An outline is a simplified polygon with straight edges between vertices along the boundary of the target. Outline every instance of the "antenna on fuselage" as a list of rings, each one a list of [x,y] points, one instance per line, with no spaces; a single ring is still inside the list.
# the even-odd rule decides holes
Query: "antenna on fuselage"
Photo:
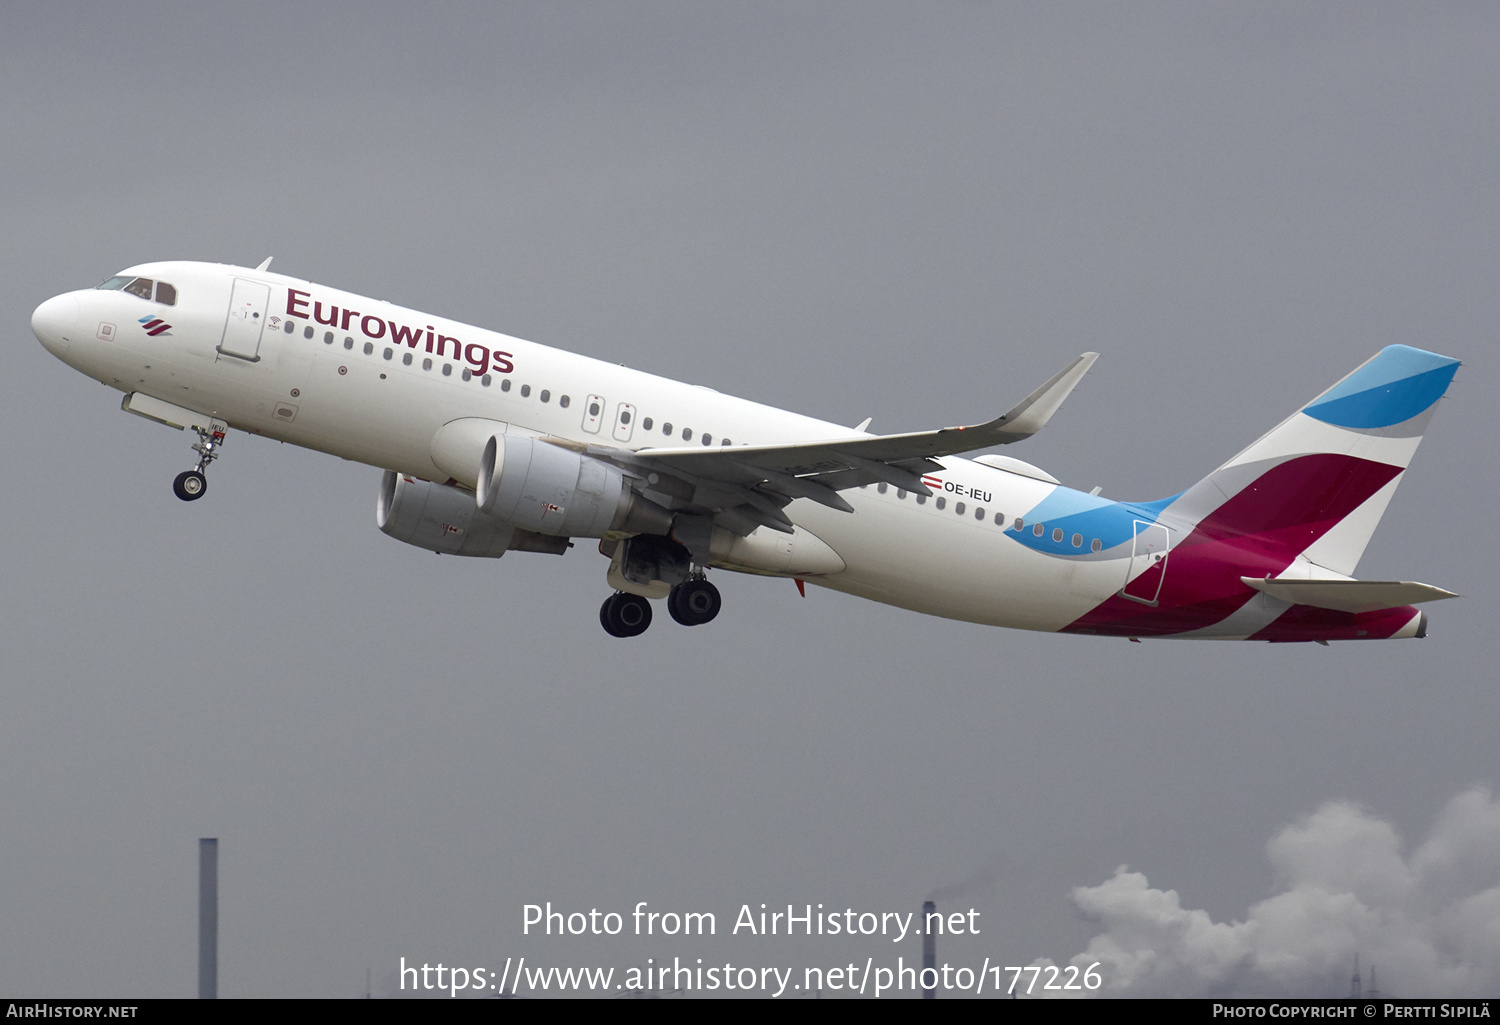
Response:
[[[272,261],[273,257],[267,257],[264,261],[255,268],[255,270],[263,272],[267,270]]]

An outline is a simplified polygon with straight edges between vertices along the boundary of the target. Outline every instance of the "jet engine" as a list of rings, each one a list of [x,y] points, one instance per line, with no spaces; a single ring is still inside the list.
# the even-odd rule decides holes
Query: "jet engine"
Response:
[[[517,532],[514,525],[482,513],[476,506],[472,496],[458,489],[415,479],[388,470],[384,473],[377,501],[377,525],[381,531],[400,541],[443,554],[498,558],[510,548]]]
[[[671,530],[672,513],[631,490],[619,467],[532,437],[507,434],[490,436],[482,454],[476,492],[478,510],[484,515],[539,534],[601,538],[610,532],[665,535]]]

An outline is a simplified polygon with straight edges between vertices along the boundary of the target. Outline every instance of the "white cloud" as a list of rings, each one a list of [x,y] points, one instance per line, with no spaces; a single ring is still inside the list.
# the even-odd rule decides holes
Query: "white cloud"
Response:
[[[1500,993],[1500,802],[1485,788],[1462,792],[1445,806],[1424,842],[1405,857],[1402,839],[1391,825],[1351,803],[1332,802],[1271,838],[1266,851],[1275,871],[1276,893],[1250,907],[1243,921],[1215,923],[1205,911],[1182,908],[1177,892],[1150,887],[1145,875],[1122,866],[1102,885],[1074,889],[1073,900],[1104,928],[1071,963],[1082,968],[1100,961],[1101,995],[1205,997],[1346,996],[1355,952],[1360,953],[1366,985],[1373,964],[1381,992],[1398,997],[1493,997]]]

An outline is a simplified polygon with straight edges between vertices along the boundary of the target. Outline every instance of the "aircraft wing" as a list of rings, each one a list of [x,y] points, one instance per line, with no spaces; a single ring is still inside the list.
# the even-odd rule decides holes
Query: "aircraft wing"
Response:
[[[931,494],[920,475],[943,468],[933,459],[1022,440],[1040,430],[1097,359],[1098,353],[1083,353],[1005,414],[985,423],[916,433],[876,436],[860,435],[778,445],[702,449],[643,449],[632,453],[590,445],[588,454],[630,467],[681,501],[713,514],[725,526],[743,535],[761,524],[789,533],[793,525],[780,510],[796,498],[806,498],[843,511],[854,511],[836,492],[848,488],[881,481],[919,494]]]

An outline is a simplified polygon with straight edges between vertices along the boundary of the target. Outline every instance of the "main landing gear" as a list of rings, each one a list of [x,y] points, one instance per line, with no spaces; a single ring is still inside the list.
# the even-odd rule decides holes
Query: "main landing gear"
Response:
[[[605,600],[600,609],[600,621],[606,632],[615,637],[632,637],[642,633],[651,625],[652,611],[649,601],[641,596],[625,592],[617,592]]]
[[[713,584],[700,576],[683,581],[672,588],[667,600],[668,610],[672,618],[681,625],[690,626],[706,624],[716,617],[722,606],[722,599],[719,591]]]
[[[715,618],[723,605],[719,590],[702,576],[686,579],[671,589],[667,599],[668,611],[674,620],[683,625],[692,626],[704,624]],[[651,625],[652,613],[650,602],[642,596],[621,591],[606,599],[600,609],[600,621],[606,632],[615,637],[632,637],[642,633]]]
[[[182,501],[195,501],[206,492],[206,477],[204,472],[209,464],[218,456],[218,451],[225,439],[227,426],[214,420],[211,429],[195,426],[194,430],[198,436],[198,442],[193,445],[193,451],[200,453],[196,469],[182,472],[173,480],[173,493]]]

